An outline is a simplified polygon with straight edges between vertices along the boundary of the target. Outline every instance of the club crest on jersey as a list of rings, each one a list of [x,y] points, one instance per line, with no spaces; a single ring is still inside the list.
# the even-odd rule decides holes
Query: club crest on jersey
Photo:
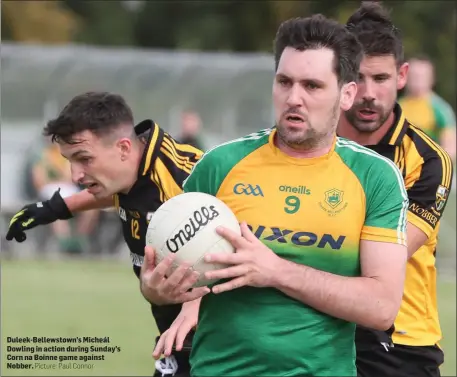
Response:
[[[436,198],[435,205],[437,210],[440,211],[443,209],[448,197],[449,190],[445,187],[441,185],[440,185],[437,190],[436,193]]]
[[[123,221],[127,221],[127,217],[125,209],[124,209],[121,207],[119,207],[118,210],[119,216]]]
[[[344,202],[344,191],[334,188],[329,190],[324,193],[324,202],[319,202],[319,206],[326,212],[327,212],[329,216],[334,216],[345,209],[349,203]]]
[[[340,190],[336,189],[332,189],[325,192],[325,201],[330,207],[334,209],[335,208],[340,204],[341,204],[343,200],[344,192]]]

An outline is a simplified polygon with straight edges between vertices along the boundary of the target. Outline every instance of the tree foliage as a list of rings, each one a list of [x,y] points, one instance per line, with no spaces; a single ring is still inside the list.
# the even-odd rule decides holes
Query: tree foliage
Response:
[[[50,44],[70,42],[78,25],[78,19],[74,13],[58,2],[52,1],[2,1],[1,6],[2,39],[12,40],[27,43],[46,43]]]
[[[256,51],[271,52],[276,29],[283,20],[293,17],[321,13],[344,22],[359,5],[358,1],[337,1],[331,0],[309,1],[274,0],[264,1],[221,0],[215,1],[175,1],[122,1],[118,0],[102,1],[65,0],[61,1],[2,1],[2,38],[22,42],[57,43],[73,42],[104,46],[134,46],[146,48],[199,50],[204,51],[234,51],[243,52]],[[383,1],[384,6],[391,9],[394,22],[403,31],[406,56],[421,53],[429,55],[435,61],[437,76],[437,91],[455,107],[456,28],[457,12],[455,2],[442,0],[430,1]]]

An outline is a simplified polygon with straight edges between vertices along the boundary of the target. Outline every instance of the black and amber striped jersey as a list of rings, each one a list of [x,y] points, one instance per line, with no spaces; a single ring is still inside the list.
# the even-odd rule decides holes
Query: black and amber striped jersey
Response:
[[[429,346],[437,344],[442,336],[439,322],[436,292],[436,280],[437,276],[436,265],[437,239],[442,215],[450,192],[453,173],[452,161],[447,153],[435,142],[420,129],[411,124],[403,115],[401,108],[398,104],[394,108],[395,122],[389,131],[377,145],[367,147],[394,161],[402,173],[409,198],[408,222],[414,225],[426,234],[428,238],[424,245],[416,251],[407,263],[405,286],[402,304],[394,325],[392,336],[393,343],[412,346]]]
[[[201,151],[189,145],[179,143],[163,130],[152,120],[146,120],[135,126],[135,132],[145,143],[145,149],[138,170],[138,178],[128,194],[114,194],[114,203],[121,220],[124,238],[129,248],[135,274],[139,277],[140,271],[144,256],[145,238],[149,221],[152,215],[165,201],[182,192],[182,184],[189,174],[193,165],[197,162],[202,155]],[[160,333],[168,329],[181,309],[181,305],[162,306],[158,307],[153,305],[152,310]]]

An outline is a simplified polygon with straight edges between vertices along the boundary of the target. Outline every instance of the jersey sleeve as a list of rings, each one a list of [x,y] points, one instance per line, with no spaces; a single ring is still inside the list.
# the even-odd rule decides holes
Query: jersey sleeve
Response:
[[[158,157],[155,162],[154,168],[151,172],[151,178],[156,184],[159,189],[161,198],[163,202],[181,193],[184,180],[188,177],[193,167],[201,157],[203,152],[192,146],[179,143],[166,134],[163,139]]]
[[[429,237],[437,225],[444,211],[451,187],[453,172],[452,163],[449,156],[442,150],[436,155],[426,160],[420,167],[420,171],[417,175],[418,177],[407,191],[409,199],[408,221],[422,231]]]
[[[187,179],[185,181],[183,185],[183,192],[201,192],[216,196],[219,186],[218,182],[220,181],[219,177],[220,173],[218,167],[217,161],[215,161],[215,155],[209,152],[206,152],[198,163],[196,163]]]
[[[366,185],[366,216],[364,225],[362,229],[361,239],[372,241],[384,242],[400,244],[406,246],[406,229],[407,217],[408,199],[403,179],[399,170],[392,162],[387,160],[380,161],[384,163],[376,167],[376,173],[373,172],[369,177],[369,184]]]
[[[436,124],[439,129],[454,128],[456,127],[456,121],[455,114],[451,106],[441,98],[436,95],[432,99],[432,104],[436,120]]]

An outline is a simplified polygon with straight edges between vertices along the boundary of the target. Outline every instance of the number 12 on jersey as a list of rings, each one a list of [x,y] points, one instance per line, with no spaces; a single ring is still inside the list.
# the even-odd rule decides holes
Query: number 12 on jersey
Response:
[[[136,239],[140,239],[139,230],[140,226],[139,225],[139,221],[136,219],[132,219],[131,222],[131,233],[133,238]]]

